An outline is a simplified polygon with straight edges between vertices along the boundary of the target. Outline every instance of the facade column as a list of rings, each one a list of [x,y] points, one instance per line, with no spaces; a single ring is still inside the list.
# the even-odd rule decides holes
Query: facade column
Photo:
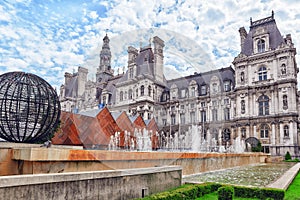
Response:
[[[294,132],[295,134],[294,129],[294,125],[293,127],[294,123],[293,121],[290,121],[289,127],[289,131],[290,145],[294,144]]]
[[[255,103],[256,99],[256,94],[254,93],[252,97],[253,97],[252,102],[252,110],[251,108],[252,112],[252,116],[257,116],[257,110],[258,108],[256,106],[256,101]]]
[[[275,145],[276,135],[275,123],[272,123],[272,130],[271,143],[273,145]]]
[[[258,138],[258,135],[256,129],[256,125],[254,125],[253,128],[253,136],[257,138]]]
[[[250,125],[247,125],[246,128],[246,134],[245,138],[251,137],[250,136]]]
[[[271,96],[272,94],[271,104],[272,102],[272,107],[271,114],[274,114],[278,112],[279,111],[274,110],[277,108],[278,108],[277,101],[274,94],[274,92],[273,90]]]
[[[279,136],[280,139],[279,142],[280,144],[284,144],[284,139],[283,141],[284,136],[283,129],[283,125],[284,124],[280,123],[280,130],[279,134],[280,138]]]
[[[222,144],[222,131],[219,127],[218,132],[218,138],[219,146],[223,145]]]

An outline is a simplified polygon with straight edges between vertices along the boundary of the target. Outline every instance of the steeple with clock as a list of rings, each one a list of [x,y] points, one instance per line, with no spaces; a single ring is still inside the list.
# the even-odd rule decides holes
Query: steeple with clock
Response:
[[[97,70],[96,76],[97,82],[105,82],[112,77],[113,77],[113,73],[114,73],[111,67],[111,53],[109,44],[110,40],[108,36],[107,37],[107,33],[103,39],[103,43],[102,48],[100,54],[100,64],[98,69]]]

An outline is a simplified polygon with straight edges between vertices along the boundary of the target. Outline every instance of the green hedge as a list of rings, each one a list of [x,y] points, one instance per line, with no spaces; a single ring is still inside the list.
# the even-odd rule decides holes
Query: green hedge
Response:
[[[156,194],[151,195],[141,199],[146,200],[176,200],[191,199],[195,199],[203,196],[210,193],[217,191],[220,187],[225,186],[234,187],[234,197],[251,198],[267,199],[284,200],[284,190],[268,188],[258,188],[238,186],[227,185],[223,185],[215,183],[206,183],[204,184],[186,184],[180,187],[167,191]]]
[[[232,200],[234,195],[234,188],[231,186],[223,186],[219,188],[218,191],[218,200]]]

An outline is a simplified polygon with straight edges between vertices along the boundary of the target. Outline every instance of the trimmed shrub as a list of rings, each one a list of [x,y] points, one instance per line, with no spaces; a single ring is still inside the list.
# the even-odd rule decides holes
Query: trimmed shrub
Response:
[[[218,200],[231,200],[233,199],[234,189],[233,187],[229,186],[223,186],[219,188],[218,191]]]
[[[288,150],[287,153],[285,155],[285,160],[291,160],[291,156]]]

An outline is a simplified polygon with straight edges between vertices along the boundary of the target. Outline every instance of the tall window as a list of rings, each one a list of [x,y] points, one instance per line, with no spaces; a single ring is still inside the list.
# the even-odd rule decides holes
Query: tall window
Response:
[[[245,100],[241,100],[241,114],[244,114],[245,112]]]
[[[283,109],[287,110],[286,109],[288,108],[288,104],[287,95],[283,95]]]
[[[120,101],[123,101],[123,91],[121,91],[120,94]]]
[[[106,96],[103,96],[103,104],[106,105],[107,104],[106,101]]]
[[[206,111],[201,111],[201,122],[206,122]]]
[[[185,115],[186,114],[182,113],[180,115],[180,122],[181,124],[185,124]]]
[[[261,126],[260,133],[261,138],[268,138],[269,136],[269,129],[267,125],[265,124],[264,124]]]
[[[131,99],[133,98],[133,94],[132,89],[129,89],[128,94],[128,98]]]
[[[224,111],[224,120],[230,120],[230,109],[229,108],[225,108]]]
[[[182,89],[181,92],[181,98],[185,98],[186,96],[186,89]]]
[[[286,74],[286,66],[287,65],[283,64],[281,66],[281,74],[284,75]]]
[[[242,138],[246,138],[246,128],[242,128],[241,131],[241,136]]]
[[[148,96],[152,97],[151,96],[151,86],[149,84],[148,89]]]
[[[217,121],[218,119],[218,114],[216,109],[213,109],[212,112],[212,121]]]
[[[259,108],[259,115],[269,115],[269,100],[268,96],[264,95],[263,95],[261,96],[260,96],[258,100]]]
[[[218,133],[217,129],[214,128],[212,132],[213,132],[213,136],[215,140],[218,140]]]
[[[129,78],[132,79],[133,77],[133,68],[129,68]]]
[[[213,93],[217,93],[218,91],[218,87],[217,83],[213,83],[212,86],[212,91]]]
[[[226,142],[230,140],[231,136],[230,135],[230,130],[227,128],[223,130],[222,138],[224,142],[225,141]]]
[[[196,121],[195,116],[195,112],[191,112],[190,115],[190,121],[191,123],[195,123]]]
[[[266,67],[263,66],[259,68],[258,74],[259,78],[259,81],[267,80],[267,71]]]
[[[240,78],[241,82],[244,82],[244,77],[245,79],[244,74],[244,72],[241,72],[240,74]]]
[[[176,123],[176,115],[172,114],[174,115],[171,115],[171,125],[175,125]]]
[[[231,86],[230,81],[225,81],[224,84],[224,88],[225,92],[227,92],[231,90]]]
[[[206,95],[207,91],[206,89],[206,85],[202,85],[201,88],[201,95]]]
[[[261,39],[259,41],[258,39],[257,46],[258,52],[261,53],[265,51],[265,40]]]
[[[138,89],[136,89],[136,97],[138,97]]]
[[[141,90],[140,93],[141,91],[141,96],[144,96],[144,85],[142,85],[140,89]]]
[[[191,90],[191,97],[195,97],[195,87],[192,87]]]
[[[290,126],[286,125],[284,127],[284,137],[288,138],[289,136],[289,127]]]

